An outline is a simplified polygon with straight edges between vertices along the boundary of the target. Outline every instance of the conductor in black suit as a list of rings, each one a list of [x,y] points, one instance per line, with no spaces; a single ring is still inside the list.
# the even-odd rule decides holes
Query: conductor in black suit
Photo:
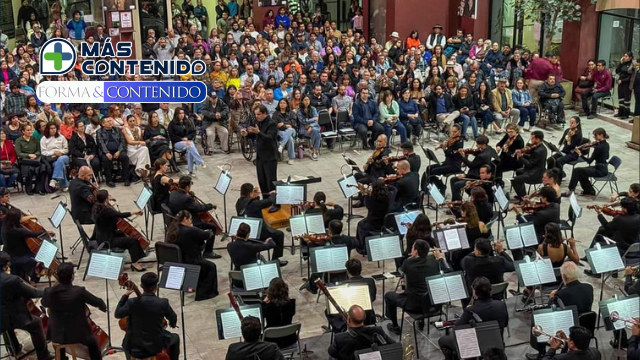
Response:
[[[7,273],[10,266],[10,256],[5,252],[0,253],[0,262],[2,270],[0,274],[0,328],[3,332],[7,332],[11,342],[15,347],[16,353],[20,352],[22,348],[15,334],[15,329],[23,330],[29,333],[35,350],[37,355],[38,360],[52,359],[56,357],[48,352],[47,346],[43,329],[41,319],[30,314],[25,303],[26,299],[38,298],[42,297],[43,291],[30,286],[19,277]]]
[[[91,360],[102,359],[101,350],[88,323],[85,309],[87,304],[99,309],[103,312],[108,311],[105,302],[88,291],[84,287],[72,285],[75,277],[74,265],[68,262],[59,265],[56,272],[58,280],[58,284],[44,290],[42,305],[49,309],[48,337],[52,342],[62,344],[70,344],[79,343],[87,346]]]
[[[269,197],[269,192],[275,190],[275,186],[273,182],[277,180],[278,146],[277,138],[278,134],[277,124],[269,117],[267,108],[263,105],[259,105],[254,108],[254,114],[258,122],[257,126],[249,126],[245,129],[241,129],[241,135],[247,137],[254,137],[256,140],[256,168],[259,186],[262,191],[265,198]]]
[[[156,294],[158,283],[158,276],[152,272],[147,272],[141,276],[141,285],[143,292],[140,297],[128,298],[134,290],[127,290],[120,300],[115,311],[115,317],[119,319],[127,317],[127,330],[123,342],[123,347],[128,355],[141,359],[155,356],[164,349],[168,349],[171,360],[179,360],[180,348],[180,339],[178,335],[165,330],[162,323],[166,318],[169,326],[175,329],[177,322],[177,316],[167,299],[157,298]]]
[[[525,184],[536,184],[542,182],[542,177],[546,169],[547,149],[542,142],[544,139],[544,133],[538,130],[531,133],[530,142],[530,146],[536,147],[527,154],[522,154],[523,149],[516,150],[515,155],[524,164],[524,169],[517,171],[517,176],[511,181],[513,189],[516,193],[516,199],[521,200],[526,194]]]
[[[497,321],[500,329],[501,335],[504,328],[508,326],[509,315],[507,310],[506,303],[501,301],[497,300],[491,298],[491,284],[487,278],[483,277],[479,277],[474,280],[472,285],[473,289],[473,295],[475,300],[473,305],[466,308],[461,316],[455,323],[456,326],[469,324],[473,320],[477,322]],[[454,335],[447,335],[440,338],[438,343],[443,352],[446,360],[455,359],[456,349],[456,341]]]
[[[388,337],[382,328],[378,326],[365,326],[364,321],[366,316],[364,310],[358,305],[352,305],[348,311],[347,323],[348,327],[347,331],[335,335],[335,339],[328,349],[329,356],[338,360],[350,360],[354,358],[354,352],[360,350],[369,348],[374,344],[381,345],[395,343],[392,339]]]
[[[262,326],[260,320],[252,316],[246,316],[241,322],[241,331],[244,342],[230,344],[227,351],[226,360],[247,360],[251,359],[270,360],[284,360],[284,356],[275,343],[259,341],[262,330]]]
[[[395,199],[391,207],[391,212],[400,212],[404,210],[404,207],[411,203],[418,203],[419,199],[419,182],[420,182],[418,173],[410,171],[410,164],[406,159],[397,163],[397,175],[402,177],[391,185],[397,189]],[[411,208],[418,207],[415,206]]]
[[[74,221],[78,221],[82,224],[94,224],[94,222],[91,215],[92,207],[96,200],[95,195],[92,190],[90,182],[92,175],[91,169],[87,166],[82,166],[79,170],[76,178],[70,181],[69,188],[69,192],[71,203],[71,214]]]

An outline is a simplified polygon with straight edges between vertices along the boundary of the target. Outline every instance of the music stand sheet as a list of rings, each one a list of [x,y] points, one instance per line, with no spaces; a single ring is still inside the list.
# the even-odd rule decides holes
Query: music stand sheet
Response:
[[[233,338],[239,338],[242,336],[241,329],[241,323],[236,312],[232,307],[227,309],[222,309],[216,310],[216,317],[218,328],[219,339],[221,340]],[[238,306],[243,317],[253,316],[262,321],[261,309],[259,304],[254,305],[250,305]]]
[[[443,195],[440,192],[437,187],[430,184],[428,187],[429,193],[432,198],[436,201],[436,204],[440,206],[440,205],[444,204],[445,200]]]
[[[181,291],[187,293],[191,293],[195,292],[198,286],[198,281],[201,269],[200,265],[196,265],[166,261],[163,266],[165,270],[161,272],[159,287],[164,289]]]
[[[551,261],[549,258],[545,258],[527,262],[526,260],[516,261],[516,267],[517,273],[522,282],[526,286],[532,286],[553,283],[557,281]]]
[[[280,277],[280,272],[278,264],[275,262],[267,262],[269,263],[244,265],[241,268],[245,290],[250,291],[268,288],[271,281],[274,278]]]
[[[280,185],[276,186],[276,204],[298,204],[306,200],[306,185]]]
[[[229,228],[229,236],[236,236],[238,228],[241,223],[247,223],[250,227],[250,232],[249,239],[260,239],[260,233],[262,225],[262,219],[256,218],[232,217],[231,222]]]
[[[42,243],[35,257],[35,261],[42,262],[46,269],[50,268],[52,262],[56,254],[58,249],[56,245],[52,242],[45,239],[43,239]]]
[[[636,296],[624,298],[617,301],[610,302],[606,304],[607,316],[613,311],[617,311],[620,317],[626,319],[631,319],[635,318],[639,316],[640,299],[636,294]],[[618,330],[626,327],[626,322],[619,320],[611,324],[613,324],[614,329]]]
[[[524,224],[520,224],[519,229],[520,227],[520,233],[521,237],[524,247],[537,246],[538,244],[537,236],[535,230],[534,223],[526,223]]]
[[[166,288],[176,290],[181,290],[185,278],[186,270],[184,267],[174,266],[168,266],[168,273],[166,283]]]
[[[222,195],[226,195],[226,194],[228,190],[232,179],[231,175],[227,172],[226,171],[222,171],[219,176],[214,189]]]
[[[63,203],[59,202],[53,213],[49,219],[51,224],[54,228],[58,229],[60,225],[66,216],[67,210]]]
[[[436,230],[436,237],[438,241],[440,248],[443,252],[459,250],[464,249],[468,249],[470,246],[467,237],[466,232],[465,225],[453,225],[455,226],[448,227],[444,229],[440,229]]]
[[[455,337],[457,345],[458,350],[458,354],[461,359],[475,358],[481,356],[481,353],[476,331],[476,328],[470,327],[472,328],[460,329],[455,330]]]
[[[324,220],[322,214],[318,213],[316,214],[309,214],[305,215],[305,220],[308,233],[313,234],[325,234],[326,230],[324,224]]]
[[[524,247],[523,245],[519,225],[509,226],[504,228],[505,235],[508,248],[512,250],[515,249],[519,249]]]
[[[335,299],[339,306],[346,310],[348,310],[353,305],[360,305],[365,310],[372,310],[368,285],[352,285],[348,284],[339,286],[331,287],[328,289],[333,298]],[[333,315],[338,314],[337,309],[327,299],[327,307],[329,314]]]
[[[454,272],[441,275],[432,276],[426,278],[430,296],[433,304],[441,304],[466,298],[468,297],[464,280],[462,276],[462,272]]]
[[[328,246],[326,247],[312,247],[310,250],[312,257],[312,272],[328,272],[345,270],[345,264],[349,257],[346,246]]]
[[[578,203],[577,196],[576,198],[575,192],[572,192],[569,198],[570,202],[570,205],[576,217],[576,218],[580,218],[582,214],[582,209]]]
[[[124,257],[118,254],[108,254],[97,251],[92,251],[87,271],[87,275],[110,280],[117,280],[122,270],[124,262]]]
[[[289,222],[292,237],[297,237],[302,236],[306,234],[308,234],[306,223],[304,215],[296,215],[298,216],[294,216],[290,217]]]
[[[338,184],[342,192],[344,197],[348,199],[355,196],[359,194],[359,190],[357,186],[357,182],[354,176],[351,175],[349,176],[338,179]]]
[[[402,257],[402,251],[400,243],[400,239],[398,235],[391,235],[389,236],[379,236],[369,237],[365,239],[369,261],[382,261]]]
[[[508,210],[509,202],[503,190],[500,186],[493,186],[493,189],[496,200],[497,200],[500,207],[503,211],[504,211]]]
[[[401,235],[405,235],[409,228],[402,223],[413,223],[417,217],[422,211],[417,210],[415,211],[405,212],[393,214],[396,222],[396,226],[398,230]]]
[[[555,311],[551,309],[534,310],[533,315],[533,325],[540,325],[543,329],[545,333],[554,335],[559,331],[564,331],[568,337],[569,330],[575,323],[577,311],[575,306],[570,306],[563,309],[556,308]],[[549,337],[545,335],[542,335],[536,338],[538,343],[545,343],[549,341]]]
[[[502,340],[502,333],[498,322],[494,320],[479,322],[473,326],[469,324],[461,325],[456,325],[453,329],[459,354],[461,358],[471,358],[476,356],[468,356],[472,353],[475,353],[475,343],[477,343],[478,351],[481,353],[491,348],[504,349],[504,344]],[[459,330],[474,329],[475,331],[475,341],[469,338],[471,334],[464,332],[463,335],[463,340],[457,340],[460,337]],[[464,357],[460,350],[463,347]]]
[[[591,248],[586,250],[588,262],[593,272],[597,274],[621,270],[625,268],[624,264],[621,258],[620,254],[616,245],[608,245],[602,246],[599,250],[596,248]]]
[[[141,191],[138,197],[135,201],[136,206],[141,210],[145,208],[148,202],[152,195],[152,191],[149,187],[145,186],[144,186]]]

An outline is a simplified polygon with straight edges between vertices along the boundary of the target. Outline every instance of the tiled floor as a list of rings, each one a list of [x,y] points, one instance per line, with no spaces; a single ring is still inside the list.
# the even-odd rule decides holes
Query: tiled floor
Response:
[[[186,349],[187,359],[222,359],[231,340],[218,341],[214,310],[230,306],[226,294],[229,289],[227,275],[230,265],[228,254],[222,250],[223,258],[215,261],[218,268],[219,290],[221,295],[214,299],[202,302],[194,302],[193,296],[187,296],[184,308],[185,325],[181,324],[179,329],[173,329],[182,336],[182,331],[186,332]],[[297,313],[293,320],[303,323],[301,335],[310,350],[316,351],[308,359],[326,359],[329,335],[322,336],[322,327],[326,322],[323,312],[325,308],[323,300],[316,302],[316,296],[298,289],[301,283],[298,255],[286,251],[285,259],[289,260],[289,265],[282,269],[282,275],[289,285],[291,296],[297,300]],[[208,168],[198,171],[193,191],[201,198],[218,205],[217,215],[224,221],[223,198],[213,189],[222,164],[231,164],[233,180],[227,198],[227,217],[235,215],[235,204],[241,184],[248,182],[256,182],[255,168],[236,151],[229,156],[218,152],[206,158]],[[316,163],[309,158],[298,160],[291,166],[281,163],[278,168],[279,178],[285,178],[289,175],[310,175],[323,177],[322,183],[307,186],[309,196],[320,190],[327,193],[328,200],[347,207],[336,181],[341,176],[340,169],[344,162],[339,151],[331,152],[324,150]],[[623,164],[617,173],[620,190],[626,190],[629,184],[638,181],[638,152],[624,146],[631,136],[630,131],[599,120],[583,120],[583,133],[587,134],[597,127],[605,127],[610,134],[611,154],[622,158]],[[510,297],[507,301],[511,317],[510,322],[511,337],[506,339],[508,358],[522,358],[524,353],[532,351],[528,345],[530,326],[528,316],[523,313],[514,313],[514,299]],[[32,212],[46,224],[58,200],[37,196],[29,197],[23,194],[12,195],[12,203],[23,210]],[[84,283],[78,275],[78,282],[99,297],[109,298],[111,312],[124,291],[114,282],[109,282],[106,289],[104,280],[88,278]],[[579,220],[575,230],[580,252],[587,246],[599,225],[594,212],[585,209],[584,214]],[[128,188],[120,185],[112,191],[122,211],[135,210],[133,202],[142,187],[138,184]],[[63,226],[65,254],[74,262],[78,261],[80,248],[72,254],[70,248],[77,237],[77,231],[68,217]],[[421,356],[427,358],[442,358],[441,352],[429,342],[426,333],[418,335]],[[612,358],[612,350],[608,343],[611,335],[600,329],[597,334],[605,358]],[[610,193],[607,187],[597,200],[578,198],[582,206],[607,202]],[[176,312],[181,313],[178,293],[164,290],[161,295],[169,298]],[[124,334],[112,320],[111,325],[112,344],[120,345]],[[622,280],[611,279],[605,285],[604,298],[614,296],[614,287],[622,284]],[[364,274],[369,275],[381,272],[376,263],[368,263],[365,258],[359,257],[364,266]],[[107,315],[93,309],[93,320],[103,328],[107,327]],[[361,164],[365,162],[369,154],[349,150],[347,154]],[[155,241],[162,241],[162,216],[157,216],[155,226]],[[557,144],[561,131],[545,130],[546,140]],[[588,281],[594,285],[595,296],[599,296],[600,282],[583,276],[582,280]],[[379,285],[377,301],[373,305],[380,312],[383,295]],[[122,352],[106,357],[110,359],[125,359]],[[438,332],[433,330],[428,338],[437,343]],[[569,203],[565,200],[562,205],[562,214],[567,214]],[[139,282],[139,273],[129,273],[133,281]],[[86,253],[79,274],[83,273],[87,260]],[[351,224],[351,234],[355,235],[356,219]],[[513,213],[509,213],[506,223],[514,222]],[[433,149],[437,143],[427,141],[426,146]],[[226,246],[226,242],[221,242],[218,237],[215,246]],[[500,137],[492,136],[491,146],[498,141]],[[143,219],[139,218],[134,221],[143,228]],[[460,312],[459,304],[448,313]],[[435,217],[433,210],[426,210],[431,219]],[[355,214],[364,214],[365,209],[356,209]],[[513,274],[507,277],[513,284],[516,278]],[[405,326],[405,333],[412,331],[411,326]],[[288,233],[285,242],[290,245],[291,240]],[[30,347],[30,341],[24,340],[26,347]],[[423,157],[423,171],[427,164]],[[156,264],[148,264],[154,270]],[[443,153],[436,152],[441,158]]]

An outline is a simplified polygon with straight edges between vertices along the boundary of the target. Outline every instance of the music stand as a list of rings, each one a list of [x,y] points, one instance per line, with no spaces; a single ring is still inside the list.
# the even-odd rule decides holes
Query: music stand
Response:
[[[502,340],[502,333],[498,321],[495,320],[486,322],[477,322],[473,325],[469,324],[454,326],[453,331],[454,338],[456,341],[456,347],[458,355],[461,359],[480,357],[483,352],[492,348],[496,348],[504,350],[504,344]]]
[[[124,351],[121,347],[114,347],[111,342],[110,319],[109,290],[108,280],[118,280],[124,264],[124,255],[117,253],[111,253],[110,249],[106,250],[95,250],[90,253],[89,258],[89,262],[85,270],[83,281],[85,280],[87,275],[94,277],[105,279],[105,292],[107,312],[107,333],[109,337],[108,344],[102,355],[111,354],[117,350]],[[108,244],[107,242],[102,244]]]
[[[352,203],[355,196],[359,195],[360,191],[359,192],[357,181],[353,175],[346,175],[343,173],[341,178],[337,180],[338,185],[342,192],[343,196],[347,199],[348,207],[347,223],[348,225],[348,236],[350,236],[350,221],[354,218],[361,218],[364,216],[358,215],[354,215],[353,210]],[[342,167],[341,170],[342,173]]]
[[[218,332],[218,339],[223,340],[233,338],[241,338],[241,322],[234,308],[227,308],[225,309],[217,309],[215,313]],[[261,304],[253,304],[251,305],[240,305],[239,309],[243,317],[252,316],[258,318],[262,324]]]
[[[361,360],[372,359],[391,360],[395,360],[402,359],[403,355],[403,351],[402,344],[398,343],[383,345],[379,346],[375,345],[373,347],[361,350],[355,351],[354,355],[356,359]]]
[[[281,273],[278,261],[271,261],[263,263],[255,263],[241,266],[240,270],[241,270],[243,282],[245,286],[245,290],[250,291],[258,290],[260,293],[263,290],[268,288],[271,280],[277,277],[281,277]],[[256,277],[260,279],[252,280]]]
[[[152,189],[145,184],[141,190],[137,198],[133,201],[137,208],[143,212],[145,223],[145,235],[150,241],[153,240],[149,238],[149,232],[148,223],[150,215],[150,211],[147,205],[149,201],[153,194]]]
[[[195,293],[197,287],[199,275],[201,268],[199,265],[194,265],[182,263],[168,262],[163,263],[163,269],[159,285],[159,287],[170,290],[176,290],[180,291],[181,322],[182,326],[183,352],[185,360],[186,360],[186,326],[184,318],[184,298],[185,292],[190,293]]]
[[[408,228],[405,223],[413,223],[419,214],[422,213],[421,210],[414,210],[412,211],[408,211],[393,213],[396,224],[396,226],[400,235],[406,235]]]
[[[307,190],[305,184],[294,184],[289,183],[282,185],[276,185],[276,205],[291,204],[298,204],[306,200],[307,198],[306,194]]]
[[[41,236],[42,242],[35,257],[36,261],[43,263],[44,267],[50,270],[51,264],[55,258],[58,248],[54,242],[47,239],[46,234],[43,236]],[[51,286],[51,274],[52,273],[48,272],[48,278],[49,286]]]
[[[220,174],[216,183],[214,189],[223,196],[223,206],[225,222],[225,231],[222,235],[222,241],[229,236],[228,232],[227,219],[227,208],[226,195],[230,186],[232,180],[232,176],[230,175],[230,171],[226,170],[222,170]]]
[[[425,176],[427,180],[427,185],[431,185],[430,181],[431,177],[429,170],[431,169],[432,162],[436,164],[434,165],[439,165],[440,163],[435,154],[431,149],[426,148],[422,146],[423,147],[421,147],[428,161],[428,164],[427,169],[425,172]],[[428,196],[426,207],[437,211],[437,207],[434,208],[430,203],[430,199]]]
[[[500,232],[500,225],[504,226],[504,220],[506,217],[509,210],[509,202],[505,195],[503,190],[501,186],[494,185],[492,188],[494,192],[494,196],[499,205],[498,220],[498,227],[496,235],[496,240],[499,240]]]
[[[541,257],[532,261],[528,255],[522,260],[518,260],[513,263],[516,269],[516,273],[518,280],[518,285],[521,284],[534,287],[534,291],[531,292],[527,300],[535,295],[535,287],[538,286],[542,289],[542,285],[553,283],[557,281],[551,260],[547,257]],[[540,300],[543,301],[543,295],[541,290],[540,293]]]
[[[59,202],[51,216],[49,220],[53,228],[59,229],[60,244],[60,248],[62,260],[63,264],[65,261],[64,250],[62,230],[61,224],[66,216],[68,211],[66,204],[62,202]]]
[[[465,279],[464,278],[462,271],[460,271],[445,273],[441,271],[439,275],[429,276],[425,278],[431,303],[435,305],[440,304],[444,304],[446,308],[445,314],[448,318],[448,311],[451,306],[451,302],[468,298],[469,297]]]
[[[599,274],[601,279],[601,288],[599,301],[602,301],[605,281],[614,273],[625,268],[624,263],[619,253],[618,249],[613,240],[603,237],[609,245],[602,246],[600,243],[596,242],[594,247],[586,250],[586,257],[591,269],[594,274]],[[600,322],[600,308],[599,310],[597,328],[599,328]]]
[[[444,228],[435,230],[434,234],[439,246],[443,253],[459,250],[469,249],[470,246],[466,232],[465,224],[461,223],[459,224],[449,225]]]
[[[229,229],[229,233],[228,235],[232,237],[236,236],[239,225],[244,222],[250,226],[251,230],[249,236],[250,239],[260,239],[260,236],[263,225],[263,219],[258,218],[242,217],[235,216],[231,218]]]
[[[342,154],[344,161],[345,159],[346,164],[350,166],[352,171],[352,174],[357,173],[362,173],[362,171],[358,166],[356,162],[348,157],[345,153]]]
[[[428,184],[428,192],[430,196],[428,199],[427,207],[435,210],[436,216],[435,222],[438,222],[438,214],[439,208],[445,201],[444,197],[440,192],[437,187],[432,184]],[[436,205],[434,209],[430,204],[430,198],[433,197],[436,203]]]
[[[402,257],[402,242],[397,234],[393,234],[391,235],[383,235],[367,237],[365,239],[365,244],[367,252],[368,261],[372,262],[375,261],[382,261],[382,274],[375,276],[374,279],[382,279],[382,291],[385,295],[385,285],[387,277],[385,275],[385,261]],[[383,295],[382,310],[382,319],[385,319],[385,299]]]
[[[561,330],[565,332],[565,334],[569,334],[569,328],[579,323],[577,307],[574,305],[563,307],[551,306],[551,307],[532,311],[532,325],[540,325],[547,334],[555,334]],[[536,338],[538,343],[545,343],[549,340],[549,336],[542,335]]]
[[[576,197],[575,192],[572,192],[569,198],[571,208],[575,215],[576,219],[581,217],[582,213],[582,208],[579,204]]]
[[[517,249],[521,249],[538,245],[537,235],[535,231],[534,223],[524,223],[521,224],[505,227],[504,230],[507,245],[508,249],[512,250]]]

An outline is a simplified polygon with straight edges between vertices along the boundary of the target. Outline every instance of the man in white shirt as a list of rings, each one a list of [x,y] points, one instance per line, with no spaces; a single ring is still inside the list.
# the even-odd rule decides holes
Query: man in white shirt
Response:
[[[172,120],[174,116],[174,110],[169,108],[169,104],[167,103],[160,103],[160,108],[155,111],[158,115],[159,119],[159,123],[164,126],[167,127]]]
[[[433,26],[433,32],[428,36],[425,44],[428,51],[433,52],[433,48],[437,45],[441,45],[444,50],[446,43],[446,37],[441,33],[443,29],[441,25],[437,24]]]
[[[246,69],[246,73],[242,74],[240,78],[241,83],[244,83],[247,79],[251,79],[252,80],[252,84],[256,84],[260,79],[258,75],[254,74],[254,70],[252,66],[248,66]]]

